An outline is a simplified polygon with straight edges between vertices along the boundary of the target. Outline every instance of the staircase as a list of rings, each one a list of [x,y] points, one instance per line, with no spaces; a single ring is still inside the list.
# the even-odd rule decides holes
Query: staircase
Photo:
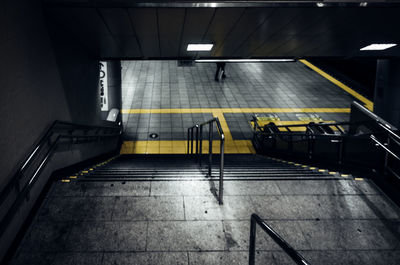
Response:
[[[83,171],[88,173],[80,175],[79,181],[142,181],[155,180],[159,181],[176,180],[204,180],[213,179],[207,177],[207,166],[199,167],[196,158],[188,159],[187,155],[123,155],[105,165],[87,170]],[[224,180],[230,181],[251,180],[297,180],[339,179],[341,178],[335,171],[334,173],[303,165],[279,161],[258,155],[244,155],[230,154],[225,156]],[[218,177],[218,157],[215,157],[214,162],[215,171],[212,177]],[[207,160],[207,156],[202,156],[205,165]]]
[[[202,167],[193,157],[181,155],[128,155],[118,156],[54,182],[19,246],[11,264],[64,264],[68,261],[74,264],[171,264],[194,265],[223,264],[249,264],[250,217],[255,213],[306,259],[312,264],[400,264],[400,237],[398,228],[400,223],[400,210],[371,181],[307,166],[257,155],[239,155],[225,155],[223,205],[219,204],[217,199],[219,176],[219,160],[215,157],[212,177],[207,177],[206,156]],[[292,264],[289,256],[259,227],[251,258],[258,264]]]

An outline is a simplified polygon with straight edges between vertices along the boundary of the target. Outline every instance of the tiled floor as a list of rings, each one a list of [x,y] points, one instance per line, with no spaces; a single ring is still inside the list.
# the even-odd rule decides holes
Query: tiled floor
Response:
[[[187,128],[216,116],[220,118],[223,127],[228,131],[227,145],[232,147],[239,148],[235,140],[251,140],[251,130],[248,122],[252,115],[264,116],[274,114],[279,116],[281,121],[301,121],[300,115],[317,115],[324,121],[347,121],[350,105],[354,98],[349,94],[300,62],[290,63],[231,63],[226,66],[227,78],[220,82],[214,81],[215,63],[199,63],[192,67],[178,67],[176,61],[123,61],[122,66],[122,94],[124,133],[125,144],[122,149],[121,153],[134,153],[140,150],[129,148],[139,141],[170,141],[183,143],[187,136]],[[148,136],[152,133],[158,134],[157,138],[153,139]],[[140,149],[146,153],[147,149]]]
[[[346,180],[257,181],[225,181],[224,205],[220,207],[211,192],[208,181],[166,181],[126,182],[57,182],[52,188],[11,265],[28,264],[97,264],[101,265],[122,264],[183,265],[248,264],[249,232],[249,216],[254,212],[266,219],[271,226],[313,264],[400,264],[399,236],[400,212],[370,181]],[[289,259],[265,233],[257,229],[257,264],[292,264]]]

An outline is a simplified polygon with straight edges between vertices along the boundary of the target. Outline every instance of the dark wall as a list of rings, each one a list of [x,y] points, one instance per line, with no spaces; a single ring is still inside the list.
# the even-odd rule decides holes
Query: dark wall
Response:
[[[6,0],[0,2],[0,89],[1,93],[0,102],[0,148],[1,152],[0,161],[0,191],[4,188],[45,130],[55,120],[61,120],[93,125],[102,124],[100,109],[98,87],[98,62],[95,55],[80,45],[78,41],[66,33],[58,34],[51,25],[46,25],[42,10],[40,0]],[[117,138],[100,143],[62,146],[54,155],[31,192],[29,197],[0,240],[0,262],[9,246],[52,172],[56,170],[113,150],[117,147]],[[0,206],[0,219],[4,216],[5,211],[16,194],[11,193],[7,201]]]
[[[319,67],[330,74],[334,76],[347,85],[354,89],[361,94],[367,97],[368,99],[373,100],[374,96],[375,81],[376,71],[376,64],[377,60],[372,58],[355,58],[351,59],[313,59],[312,62]]]
[[[374,113],[380,117],[384,119],[396,127],[400,128],[400,65],[400,59],[396,58],[390,59],[382,59],[378,60],[377,67],[377,79],[375,91],[374,106]]]

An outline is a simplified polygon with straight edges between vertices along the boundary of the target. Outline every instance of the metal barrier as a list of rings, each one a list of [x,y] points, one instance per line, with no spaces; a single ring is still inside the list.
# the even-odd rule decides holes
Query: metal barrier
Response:
[[[314,123],[291,125],[276,125],[272,122],[263,126],[259,124],[256,117],[252,117],[253,143],[257,151],[268,154],[289,157],[296,159],[307,160],[325,163],[331,165],[343,165],[349,167],[362,169],[369,168],[379,170],[383,170],[384,175],[391,174],[400,180],[400,137],[398,134],[398,130],[378,117],[370,120],[351,122],[327,123]],[[351,132],[343,130],[342,126],[351,129]],[[300,132],[298,130],[299,126],[306,129]],[[377,146],[380,150],[375,150]]]
[[[385,138],[387,139],[384,143],[378,140],[376,136],[375,135],[371,135],[370,137],[377,147],[379,147],[384,150],[385,154],[384,158],[384,162],[383,169],[386,175],[388,171],[392,174],[398,179],[400,179],[400,177],[399,173],[394,170],[389,163],[389,155],[395,159],[396,159],[397,163],[396,164],[398,165],[400,161],[400,155],[395,153],[395,151],[391,150],[391,145],[395,144],[398,147],[395,149],[399,150],[400,148],[400,137],[391,130],[391,129],[380,123],[378,124],[385,130],[387,134]]]
[[[218,117],[212,119],[201,124],[197,124],[189,128],[188,129],[187,154],[191,155],[195,155],[201,167],[202,161],[203,131],[204,126],[209,126],[208,140],[209,142],[208,168],[208,176],[212,178],[212,160],[213,152],[212,154],[213,146],[212,147],[213,139],[213,125],[215,121],[218,132],[220,136],[220,161],[219,184],[219,189],[218,200],[220,205],[224,204],[223,203],[223,187],[224,165],[224,149],[225,137],[220,123]],[[195,142],[195,154],[194,152],[194,140]],[[194,132],[196,137],[194,139]]]
[[[255,265],[255,250],[256,250],[255,246],[256,240],[256,226],[257,224],[277,243],[292,259],[296,264],[303,265],[309,265],[310,263],[303,257],[292,247],[277,233],[263,220],[256,214],[251,214],[250,236],[249,259],[249,265]]]
[[[16,193],[9,207],[3,210],[5,213],[0,223],[0,237],[2,236],[18,211],[20,206],[24,201],[29,199],[29,194],[34,185],[37,181],[41,173],[49,161],[52,155],[63,141],[68,144],[77,144],[98,141],[104,138],[116,137],[120,137],[122,133],[122,126],[116,126],[111,127],[103,126],[91,126],[75,124],[61,121],[55,121],[46,131],[11,179],[0,193],[0,205],[3,207],[4,202],[8,201],[11,193]],[[25,182],[22,187],[20,182]]]

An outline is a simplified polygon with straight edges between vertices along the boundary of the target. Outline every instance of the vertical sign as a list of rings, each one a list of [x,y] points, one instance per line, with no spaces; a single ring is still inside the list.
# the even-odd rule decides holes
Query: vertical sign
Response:
[[[108,79],[107,70],[107,62],[104,62],[100,61],[100,68],[99,85],[100,99],[101,107],[101,111],[107,111],[109,110],[108,101],[108,84],[107,77]]]

